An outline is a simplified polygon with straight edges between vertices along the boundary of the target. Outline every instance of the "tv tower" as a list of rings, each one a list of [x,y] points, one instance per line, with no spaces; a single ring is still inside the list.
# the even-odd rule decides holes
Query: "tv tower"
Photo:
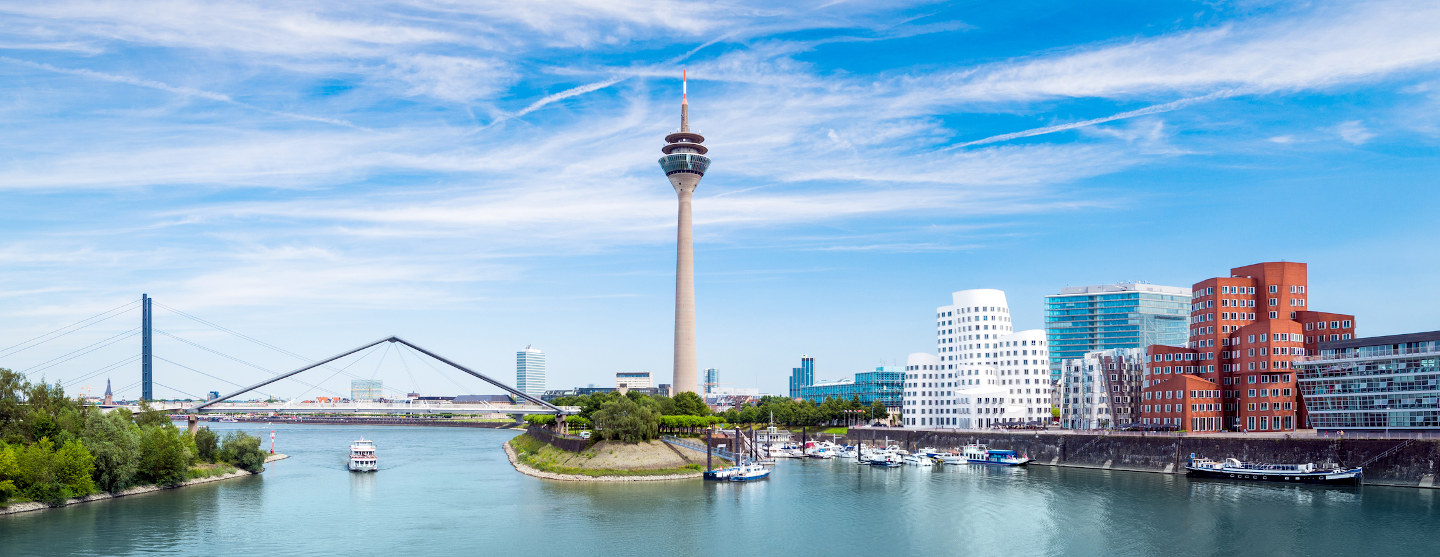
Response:
[[[698,364],[696,350],[694,283],[691,206],[693,194],[710,163],[702,134],[690,132],[688,118],[688,75],[682,71],[682,96],[680,129],[666,136],[659,163],[677,194],[679,204],[678,213],[675,320],[674,335],[674,362],[672,388],[675,394],[683,392],[698,392]]]

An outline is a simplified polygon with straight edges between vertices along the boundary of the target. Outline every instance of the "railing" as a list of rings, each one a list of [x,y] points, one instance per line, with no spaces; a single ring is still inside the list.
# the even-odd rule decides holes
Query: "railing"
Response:
[[[705,445],[688,441],[669,435],[662,435],[661,440],[666,443],[676,446],[704,453],[708,451]],[[737,461],[735,453],[729,450],[717,448],[712,448],[713,454],[733,462]]]
[[[1322,354],[1302,356],[1292,359],[1296,362],[1312,362],[1383,358],[1398,356],[1423,355],[1433,355],[1440,356],[1440,349],[1434,348],[1404,348],[1397,350],[1392,348],[1381,350],[1367,350],[1363,354],[1355,350],[1345,352],[1347,353],[1326,355]]]

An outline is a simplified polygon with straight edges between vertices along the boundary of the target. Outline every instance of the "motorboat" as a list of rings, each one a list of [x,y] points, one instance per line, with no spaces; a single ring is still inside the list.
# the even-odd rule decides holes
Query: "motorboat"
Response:
[[[939,459],[942,464],[949,465],[954,465],[967,464],[968,460],[964,454],[953,452],[945,452],[940,454]]]
[[[362,437],[358,440],[351,443],[349,455],[348,466],[349,471],[356,471],[365,472],[378,470],[378,462],[375,445],[373,441],[367,440]]]
[[[741,482],[761,480],[768,478],[771,470],[760,464],[751,463],[735,467],[735,471],[727,477],[728,481],[735,482]]]
[[[900,467],[903,463],[903,457],[896,452],[887,451],[875,454],[868,463],[874,466],[887,467]]]
[[[1219,462],[1206,458],[1197,458],[1193,453],[1186,465],[1187,475],[1197,477],[1294,483],[1337,484],[1360,484],[1363,479],[1363,468],[1321,468],[1312,463],[1294,464],[1275,464],[1244,462],[1234,458],[1227,458]]]
[[[930,457],[923,454],[913,453],[902,457],[902,462],[907,465],[923,467],[930,467],[934,465],[934,461]]]
[[[726,481],[738,472],[739,468],[738,466],[729,466],[731,467],[726,467],[708,470],[703,473],[703,479],[711,481]]]

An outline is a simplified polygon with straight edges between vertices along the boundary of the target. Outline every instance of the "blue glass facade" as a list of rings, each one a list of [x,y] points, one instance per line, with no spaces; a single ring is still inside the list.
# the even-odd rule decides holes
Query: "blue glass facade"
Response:
[[[1046,297],[1046,330],[1051,377],[1058,381],[1063,361],[1082,358],[1086,352],[1116,348],[1142,348],[1152,345],[1184,346],[1188,338],[1188,322],[1191,300],[1190,289],[1139,284],[1121,284],[1064,289],[1063,293]]]
[[[801,389],[814,384],[814,363],[813,358],[802,355],[801,362],[801,367],[793,368],[789,383],[789,395],[791,399],[801,397]]]
[[[847,399],[858,396],[862,404],[869,405],[878,400],[888,408],[898,408],[902,404],[905,376],[904,367],[877,367],[874,371],[857,373],[852,381],[843,381],[806,386],[800,389],[798,397],[818,403],[832,397]]]

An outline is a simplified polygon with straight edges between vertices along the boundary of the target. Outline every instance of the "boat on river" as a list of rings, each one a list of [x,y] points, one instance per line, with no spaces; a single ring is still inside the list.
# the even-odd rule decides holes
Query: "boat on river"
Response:
[[[924,454],[918,453],[912,453],[902,457],[902,462],[907,465],[926,467],[930,467],[934,465],[932,458]]]
[[[378,462],[375,445],[372,441],[362,438],[351,443],[348,464],[349,471],[360,471],[362,472],[378,470]]]
[[[1028,464],[1031,460],[1028,456],[1021,455],[1012,450],[990,449],[982,444],[966,445],[963,453],[967,462],[973,464],[999,465],[1006,466],[1020,466]]]
[[[735,482],[742,482],[766,479],[770,473],[770,469],[760,464],[753,463],[743,465],[735,468],[734,472],[727,477],[728,481]]]
[[[1196,457],[1193,453],[1185,466],[1188,476],[1254,481],[1269,481],[1273,482],[1353,485],[1361,483],[1363,476],[1363,468],[1321,468],[1312,463],[1290,464],[1247,463],[1234,458],[1227,458],[1222,461]]]

